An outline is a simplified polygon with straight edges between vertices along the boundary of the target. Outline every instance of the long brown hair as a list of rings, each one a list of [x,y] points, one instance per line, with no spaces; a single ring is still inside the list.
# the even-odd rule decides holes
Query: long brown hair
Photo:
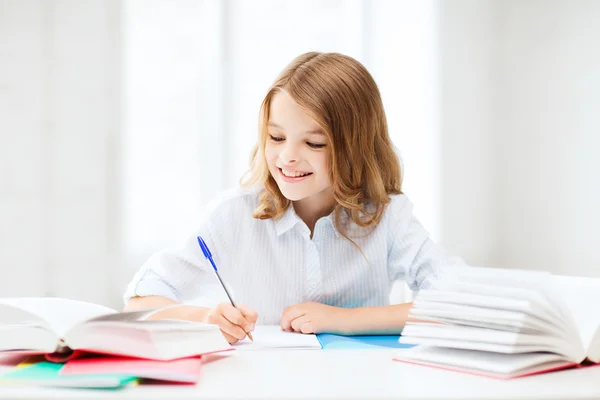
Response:
[[[375,227],[382,217],[385,207],[390,201],[389,194],[400,194],[402,177],[399,160],[388,134],[387,122],[379,90],[373,78],[363,65],[353,58],[337,53],[308,52],[295,58],[281,73],[267,93],[260,109],[258,142],[251,155],[250,169],[242,178],[241,184],[245,187],[262,184],[265,188],[260,197],[260,202],[253,215],[258,219],[280,218],[291,202],[283,196],[269,170],[265,156],[265,150],[271,102],[276,93],[284,90],[315,120],[325,134],[331,149],[329,153],[330,177],[334,199],[337,203],[334,210],[334,223],[339,232],[348,239],[347,230],[342,227],[342,212],[360,227]]]

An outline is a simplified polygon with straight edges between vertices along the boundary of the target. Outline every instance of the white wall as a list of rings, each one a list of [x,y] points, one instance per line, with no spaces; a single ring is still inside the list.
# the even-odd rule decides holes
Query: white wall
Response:
[[[497,225],[499,238],[496,251],[498,265],[541,268],[563,273],[600,276],[600,248],[598,244],[600,220],[600,189],[597,184],[600,161],[597,151],[600,147],[600,36],[600,2],[592,0],[562,1],[513,1],[497,2],[499,22],[502,27],[496,58],[499,70],[495,88],[498,101],[494,117],[494,146],[497,179],[494,194],[498,200]]]
[[[115,183],[119,168],[117,143],[120,126],[119,112],[120,106],[120,10],[118,1],[58,1],[1,1],[0,6],[0,102],[0,130],[3,144],[0,148],[2,190],[0,200],[2,278],[0,282],[0,295],[57,295],[110,304],[118,289],[111,283],[120,272],[116,256],[120,233],[118,203],[118,187]]]
[[[47,238],[48,234],[45,204],[45,200],[48,195],[44,171],[47,167],[46,153],[44,149],[47,145],[44,129],[48,127],[48,93],[46,60],[48,50],[44,38],[47,34],[48,9],[41,6],[41,1],[29,1],[16,4],[12,2],[0,2],[0,222],[0,241],[1,267],[0,292],[7,295],[28,294],[43,294],[46,290],[44,279],[28,279],[33,276],[42,276],[46,279]],[[30,285],[22,285],[27,281],[31,281]]]
[[[451,252],[462,256],[471,264],[516,268],[545,269],[564,274],[600,276],[600,247],[596,244],[600,220],[600,190],[595,184],[600,158],[595,154],[600,145],[600,49],[597,42],[600,35],[600,1],[528,1],[516,0],[500,1],[456,0],[440,2],[441,97],[442,179],[442,242]]]
[[[492,117],[496,114],[493,99],[494,81],[497,77],[496,66],[496,25],[493,1],[483,0],[439,1],[439,63],[440,83],[439,110],[440,166],[441,244],[450,252],[465,259],[469,264],[488,266],[496,262],[494,257],[496,248],[495,217],[497,206],[493,180],[494,168],[494,151],[491,146],[493,131]]]
[[[122,187],[123,255],[130,275],[157,249],[179,245],[196,226],[203,205],[209,201],[215,191],[221,190],[223,150],[220,142],[223,135],[221,128],[219,85],[220,81],[216,66],[221,65],[218,50],[218,21],[214,21],[213,7],[218,7],[215,1],[180,0],[176,1],[152,0],[128,0],[120,3],[124,6],[123,27],[123,123],[120,135],[123,165],[119,183]]]

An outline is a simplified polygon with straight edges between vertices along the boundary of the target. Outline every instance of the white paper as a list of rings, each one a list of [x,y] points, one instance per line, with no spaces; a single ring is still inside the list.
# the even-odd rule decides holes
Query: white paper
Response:
[[[503,374],[508,374],[537,365],[541,365],[553,361],[564,361],[566,364],[568,361],[558,355],[550,353],[499,354],[501,353],[434,347],[419,346],[408,349],[403,349],[396,353],[396,360],[418,361],[458,368],[465,368]]]
[[[321,349],[321,345],[315,334],[305,334],[283,331],[280,326],[262,325],[258,325],[252,333],[254,343],[247,338],[233,345],[236,349],[241,350],[276,349]]]
[[[555,286],[555,295],[567,308],[576,324],[581,336],[584,347],[588,347],[594,334],[600,325],[600,312],[597,307],[600,302],[600,279],[583,277],[557,275],[554,279]]]
[[[17,307],[38,316],[45,321],[46,325],[59,336],[61,337],[73,326],[88,319],[109,314],[116,313],[116,311],[103,306],[85,302],[58,298],[0,298],[0,304],[5,304]]]

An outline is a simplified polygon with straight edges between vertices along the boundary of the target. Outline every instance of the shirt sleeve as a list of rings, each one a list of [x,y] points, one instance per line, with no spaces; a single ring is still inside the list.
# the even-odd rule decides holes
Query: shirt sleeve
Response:
[[[178,302],[185,302],[190,300],[202,293],[202,285],[210,279],[211,272],[197,243],[195,235],[188,239],[183,247],[179,249],[165,250],[151,256],[135,275],[129,284],[124,295],[125,304],[134,296],[162,296]]]
[[[431,278],[442,268],[450,264],[463,264],[462,260],[449,256],[435,243],[430,239],[429,234],[413,214],[413,204],[403,195],[393,200],[397,204],[391,204],[390,237],[389,241],[390,245],[388,259],[389,274],[391,281],[404,279],[412,291],[429,287]]]
[[[230,209],[233,202],[217,198],[208,205],[199,229],[187,239],[183,246],[177,249],[165,250],[151,256],[135,275],[129,284],[124,295],[124,302],[126,303],[134,296],[162,296],[181,303],[196,302],[205,298],[210,304],[201,304],[210,307],[213,303],[211,293],[215,292],[215,287],[218,283],[211,266],[204,256],[197,241],[197,235],[202,236],[212,253],[214,261],[219,267],[228,262],[227,255],[232,248],[234,238],[229,234],[232,230],[226,228],[233,220],[226,218],[234,215]]]

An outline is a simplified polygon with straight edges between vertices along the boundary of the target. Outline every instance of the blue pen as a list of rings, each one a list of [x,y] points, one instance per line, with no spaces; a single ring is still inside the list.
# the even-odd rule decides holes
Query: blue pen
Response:
[[[197,236],[197,239],[200,246],[205,257],[209,260],[220,283],[232,305],[237,308],[237,307],[234,301],[221,278],[215,263],[212,257],[212,254],[204,241],[201,236]],[[253,338],[250,332],[245,332],[250,340],[253,341]]]

